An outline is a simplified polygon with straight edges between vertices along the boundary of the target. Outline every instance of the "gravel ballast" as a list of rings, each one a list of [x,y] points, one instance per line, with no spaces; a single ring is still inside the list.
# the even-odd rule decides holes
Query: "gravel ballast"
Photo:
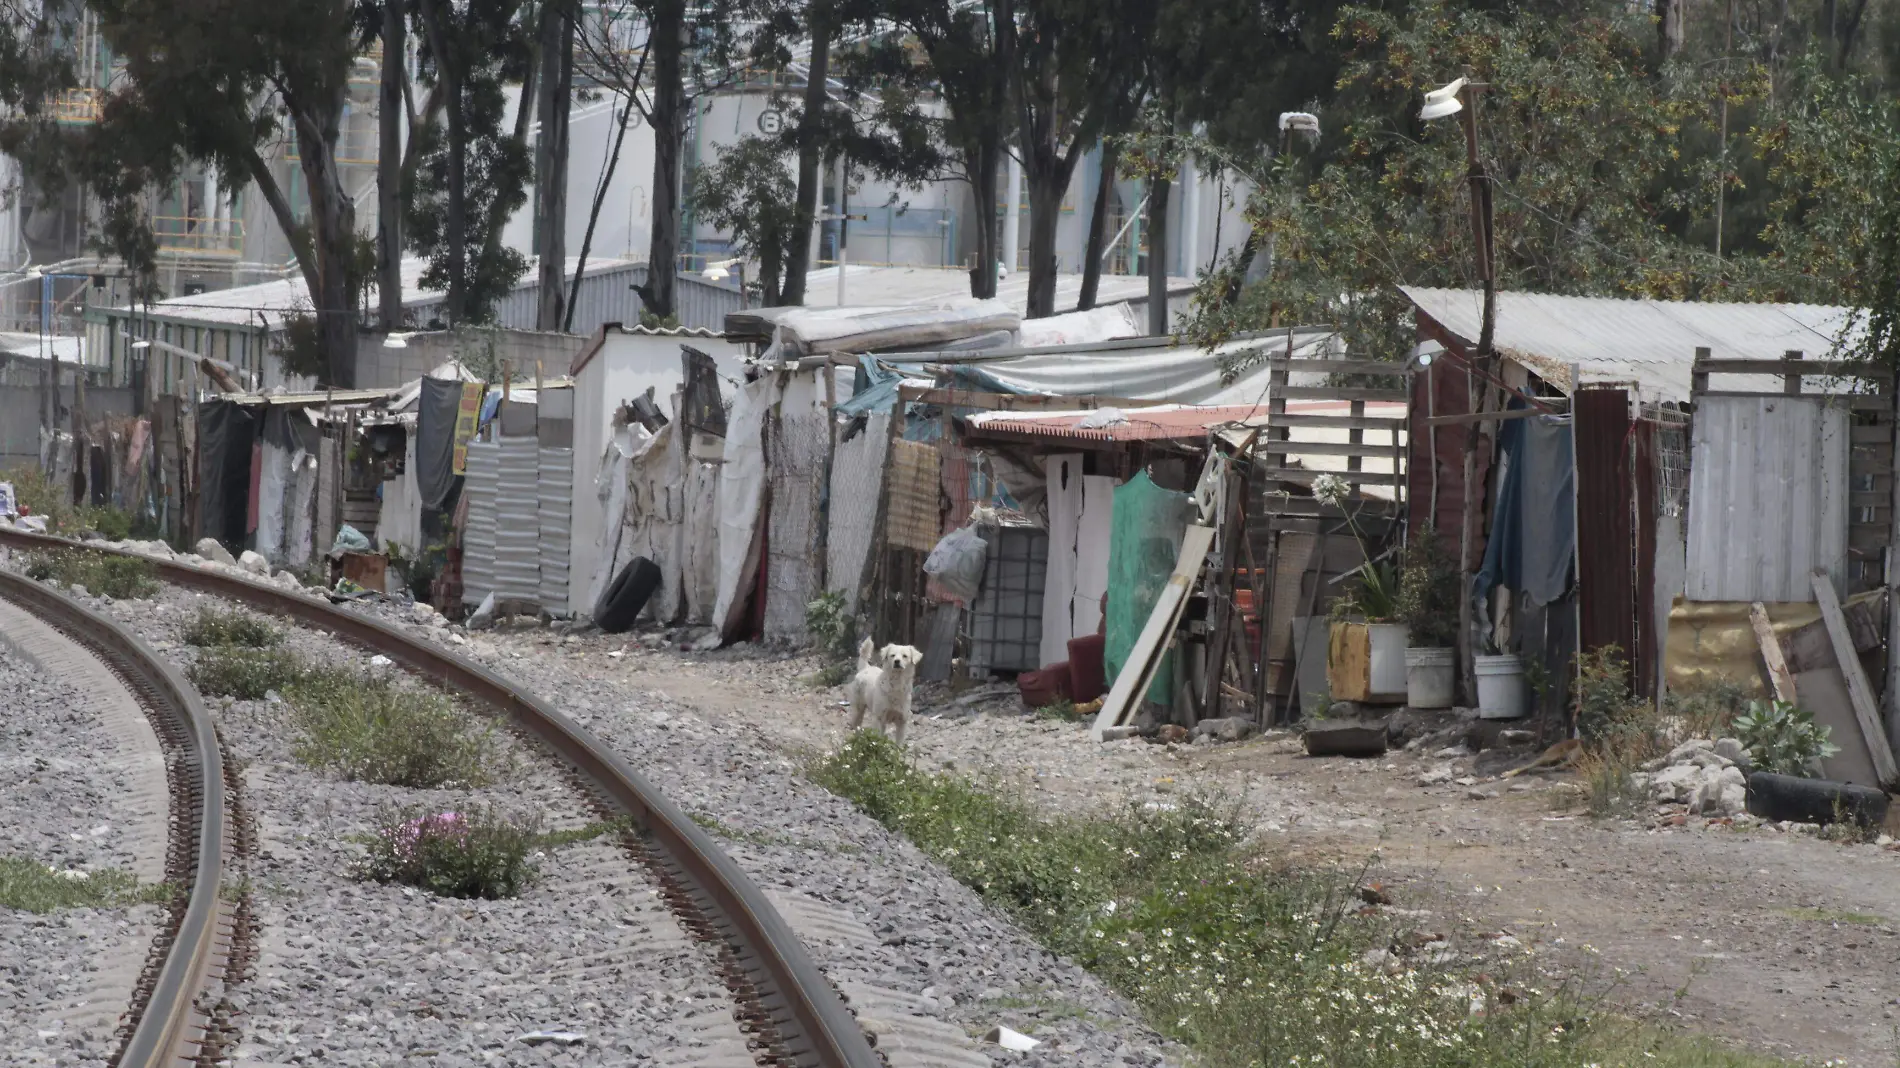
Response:
[[[258,850],[249,867],[258,959],[254,974],[229,994],[239,1030],[238,1063],[368,1065],[471,1063],[604,1065],[645,1062],[747,1064],[743,1040],[709,946],[691,939],[669,911],[652,878],[610,835],[563,846],[539,857],[543,877],[515,899],[492,901],[439,898],[418,889],[360,881],[351,872],[366,852],[362,840],[394,817],[483,807],[538,821],[545,830],[573,830],[594,821],[582,797],[536,752],[497,732],[511,770],[493,785],[472,789],[409,789],[342,781],[304,766],[292,756],[297,736],[290,707],[274,694],[259,702],[208,698],[244,777],[245,802],[257,825]],[[210,597],[170,588],[155,599],[101,605],[181,665],[205,653],[180,643],[180,629]],[[310,663],[373,670],[369,655],[309,629],[286,628],[286,647]],[[536,1032],[561,1032],[567,1038],[537,1040]]]
[[[0,856],[30,860],[76,880],[105,868],[160,880],[166,844],[165,778],[156,738],[127,694],[97,688],[119,685],[103,666],[6,603],[0,608],[0,767]],[[101,908],[80,907],[37,913],[0,905],[0,1043],[11,1065],[103,1065],[115,1047],[117,1025],[164,917],[160,906],[144,904]],[[14,650],[14,642],[29,655],[58,657],[68,672],[57,676]]]

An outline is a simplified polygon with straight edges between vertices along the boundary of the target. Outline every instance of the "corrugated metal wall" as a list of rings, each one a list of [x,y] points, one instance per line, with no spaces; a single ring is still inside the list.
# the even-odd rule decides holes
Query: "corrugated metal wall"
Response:
[[[617,322],[630,326],[639,324],[643,303],[632,287],[647,282],[647,267],[643,263],[588,270],[576,298],[572,333],[590,336],[602,323]],[[722,330],[727,312],[740,309],[739,293],[683,274],[677,281],[676,306],[682,327]],[[534,330],[536,323],[540,287],[533,274],[528,276],[497,304],[497,324],[508,328]],[[442,300],[413,308],[414,319],[422,324],[441,314]]]
[[[1813,602],[1810,574],[1814,568],[1826,568],[1838,587],[1844,582],[1847,560],[1849,419],[1846,407],[1828,404],[1828,398],[1763,394],[1759,396],[1698,396],[1693,424],[1690,470],[1686,596],[1693,601]]]
[[[1580,645],[1586,650],[1615,645],[1627,659],[1639,655],[1635,630],[1634,533],[1632,523],[1631,424],[1627,392],[1613,389],[1581,389],[1572,394],[1576,457],[1577,568],[1580,603]]]

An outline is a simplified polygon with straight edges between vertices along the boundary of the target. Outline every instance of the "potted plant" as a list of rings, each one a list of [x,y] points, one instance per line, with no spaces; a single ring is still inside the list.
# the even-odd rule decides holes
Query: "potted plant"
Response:
[[[1405,665],[1406,629],[1398,614],[1399,574],[1391,562],[1370,552],[1349,511],[1346,520],[1366,560],[1350,574],[1351,583],[1333,603],[1329,656],[1329,675],[1339,674],[1331,680],[1334,697],[1353,700],[1392,701],[1403,699],[1406,688]],[[1349,487],[1343,478],[1323,473],[1314,480],[1313,495],[1322,503],[1341,508]]]
[[[1413,708],[1440,709],[1452,706],[1456,674],[1456,634],[1459,584],[1456,569],[1431,526],[1413,534],[1402,555],[1395,606],[1397,619],[1406,626],[1407,642],[1404,656],[1407,703]]]

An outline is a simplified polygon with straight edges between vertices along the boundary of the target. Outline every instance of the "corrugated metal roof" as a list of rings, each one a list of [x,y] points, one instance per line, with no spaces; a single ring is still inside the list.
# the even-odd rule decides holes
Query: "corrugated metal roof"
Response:
[[[1697,347],[1710,348],[1713,359],[1780,359],[1786,351],[1800,350],[1810,358],[1827,357],[1849,324],[1851,308],[1803,304],[1711,303],[1594,298],[1501,291],[1497,296],[1495,347],[1561,390],[1571,390],[1570,365],[1578,365],[1583,381],[1637,382],[1646,399],[1688,401],[1691,389],[1691,369]],[[1480,336],[1483,295],[1477,291],[1401,286],[1400,290],[1430,319],[1470,346]],[[1760,376],[1712,376],[1710,390],[1760,389]]]
[[[1268,418],[1262,405],[1195,406],[1189,405],[1161,405],[1150,407],[1121,409],[1125,421],[1098,428],[1080,425],[1092,417],[1098,418],[1112,409],[1054,412],[1028,412],[997,411],[974,414],[967,419],[968,425],[987,434],[1005,434],[1054,439],[1118,442],[1197,439],[1207,438],[1214,428],[1234,425],[1265,426]]]

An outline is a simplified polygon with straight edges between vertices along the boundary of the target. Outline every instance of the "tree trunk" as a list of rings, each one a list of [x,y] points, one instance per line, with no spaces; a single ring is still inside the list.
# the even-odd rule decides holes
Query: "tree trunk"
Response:
[[[1660,56],[1665,60],[1672,58],[1682,50],[1684,43],[1685,0],[1656,0],[1656,9]]]
[[[420,6],[446,103],[448,186],[443,238],[448,250],[448,289],[445,300],[446,317],[450,328],[458,325],[465,317],[467,265],[465,180],[466,140],[460,58],[454,55],[449,45],[448,12],[443,9],[444,0],[421,0]]]
[[[577,262],[577,267],[565,308],[561,329],[571,334],[573,328],[574,308],[601,210],[615,171],[634,110],[634,104],[630,99],[621,110],[614,143],[605,168],[593,196],[585,231]]]
[[[1113,198],[1118,164],[1119,148],[1113,141],[1103,144],[1098,187],[1092,209],[1084,259],[1080,292],[1077,306],[1078,310],[1089,310],[1096,306],[1104,256],[1109,203]]]
[[[794,220],[787,236],[780,302],[787,305],[803,305],[806,292],[806,276],[812,264],[812,240],[822,174],[823,143],[822,126],[826,106],[831,28],[827,6],[821,4],[813,6],[810,19],[811,55],[800,123],[797,132],[798,148],[797,195]]]
[[[1002,164],[1003,150],[1000,136],[982,136],[969,161],[974,205],[975,264],[971,270],[971,293],[974,298],[989,299],[996,296],[998,278],[997,269],[998,222],[995,211],[997,201],[998,177]]]
[[[535,165],[537,197],[536,231],[540,263],[537,330],[560,331],[566,322],[565,231],[574,23],[564,5],[547,0],[541,26],[542,73],[537,93],[537,108],[540,126]]]
[[[1062,199],[1067,190],[1072,169],[1059,166],[1051,167],[1045,164],[1027,168],[1031,212],[1029,250],[1029,274],[1026,318],[1046,317],[1056,313],[1055,300],[1057,265],[1055,246]],[[1028,156],[1033,159],[1040,154],[1032,152]]]
[[[344,101],[344,87],[339,85],[333,99],[323,100],[305,110],[289,99],[300,145],[300,167],[308,190],[310,243],[317,268],[317,278],[306,280],[317,318],[319,342],[328,370],[324,385],[340,389],[355,388],[357,329],[355,291],[352,275],[355,228],[354,203],[346,191],[335,158]]]
[[[678,261],[681,242],[681,166],[687,113],[682,68],[686,21],[684,0],[661,0],[654,8],[650,34],[654,76],[651,88],[651,120],[653,128],[655,167],[652,198],[651,234],[647,283],[637,288],[647,313],[664,320],[675,314]]]
[[[402,205],[402,124],[406,112],[403,94],[404,82],[405,30],[402,0],[384,0],[383,51],[379,105],[378,210],[379,322],[384,331],[398,330],[403,318],[401,261],[402,253],[401,223]]]
[[[1165,171],[1156,174],[1152,179],[1148,213],[1148,330],[1151,335],[1164,336],[1169,333],[1167,296],[1169,207],[1171,180]]]

